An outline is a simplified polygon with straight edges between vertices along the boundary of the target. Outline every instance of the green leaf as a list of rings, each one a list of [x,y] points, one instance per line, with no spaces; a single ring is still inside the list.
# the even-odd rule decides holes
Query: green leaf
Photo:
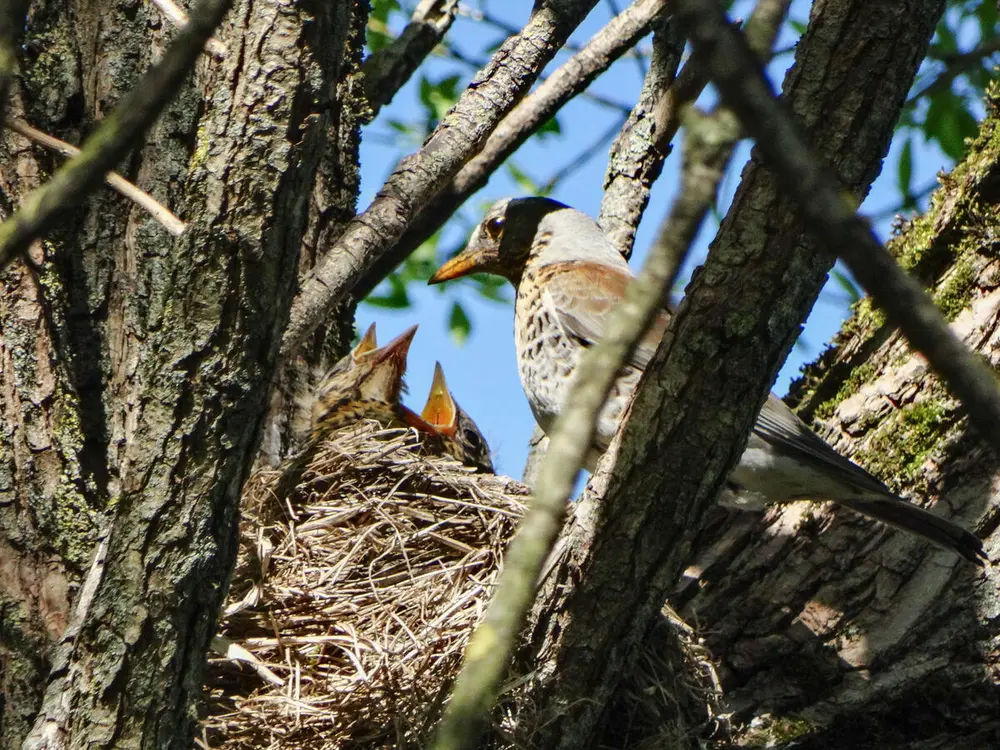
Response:
[[[836,282],[847,295],[852,305],[862,299],[863,293],[859,286],[849,276],[838,270],[834,269],[831,273]]]
[[[956,37],[954,32],[948,25],[946,17],[943,17],[937,28],[935,36],[929,48],[929,55],[936,58],[954,55],[958,49]]]
[[[908,204],[912,202],[912,185],[913,163],[912,138],[907,137],[903,145],[901,150],[897,167],[897,186],[904,204]]]
[[[440,120],[454,104],[459,96],[459,89],[460,75],[450,75],[434,83],[425,77],[421,77],[419,85],[419,98],[427,113],[429,121],[436,122]]]
[[[996,33],[998,18],[998,8],[996,3],[984,1],[979,3],[976,13],[978,20],[982,39],[991,39]]]
[[[401,10],[397,0],[374,0],[366,29],[366,44],[371,52],[376,52],[385,47],[393,41],[394,37],[389,30],[389,17],[394,12]]]
[[[549,135],[562,135],[561,127],[556,116],[553,116],[542,125],[536,132],[539,137],[542,138]]]
[[[440,230],[430,237],[405,259],[400,274],[404,282],[426,282],[431,276],[439,265],[437,261],[437,249],[440,238]]]
[[[471,277],[477,286],[477,290],[481,296],[491,301],[503,303],[509,303],[510,299],[507,293],[507,283],[505,279],[497,276],[486,274],[476,274]]]
[[[540,186],[512,160],[507,162],[506,167],[508,172],[512,179],[522,191],[532,194],[538,194],[540,191]]]
[[[387,291],[380,293],[381,285],[364,300],[367,304],[377,307],[392,309],[400,309],[409,307],[411,303],[408,297],[405,283],[395,271],[387,277],[384,282],[388,287]]]
[[[454,302],[451,311],[449,318],[449,327],[450,335],[457,345],[462,346],[467,339],[471,330],[471,322],[462,307],[458,302]]]
[[[962,157],[965,147],[965,138],[975,137],[978,127],[976,120],[967,107],[965,100],[949,90],[939,92],[932,97],[925,116],[924,131],[927,138],[937,142],[943,151],[953,160],[957,161]]]
[[[409,124],[403,122],[397,119],[390,118],[385,121],[390,128],[404,134],[408,134],[415,130],[415,127]]]

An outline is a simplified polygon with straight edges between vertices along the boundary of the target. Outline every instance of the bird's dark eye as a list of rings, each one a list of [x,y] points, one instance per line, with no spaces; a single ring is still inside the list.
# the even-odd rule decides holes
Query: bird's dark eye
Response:
[[[499,240],[503,232],[505,221],[504,217],[500,216],[496,216],[491,218],[485,222],[484,228],[487,235],[494,240]]]
[[[474,450],[478,450],[482,448],[482,441],[479,435],[476,431],[466,427],[463,431],[463,437],[467,445]]]

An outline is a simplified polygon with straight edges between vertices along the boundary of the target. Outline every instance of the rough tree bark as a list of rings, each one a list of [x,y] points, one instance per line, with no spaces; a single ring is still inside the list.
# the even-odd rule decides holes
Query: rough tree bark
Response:
[[[120,170],[190,221],[190,232],[177,240],[116,194],[103,190],[3,274],[0,298],[0,672],[3,694],[0,746],[17,748],[35,725],[34,745],[188,746],[195,720],[187,707],[200,688],[203,657],[231,566],[238,494],[264,430],[267,395],[296,280],[353,215],[357,187],[358,121],[365,114],[356,78],[367,4],[240,0],[217,35],[228,49],[223,60],[204,57],[192,81]],[[887,729],[876,746],[903,745],[955,731],[976,747],[997,739],[996,690],[990,678],[997,651],[995,583],[904,537],[828,509],[796,507],[758,518],[723,513],[692,542],[697,554],[674,600],[693,621],[714,623],[705,636],[720,660],[737,716],[799,711],[804,718],[780,724],[819,748],[862,726]],[[862,306],[835,349],[800,389],[804,413],[829,419],[839,447],[925,497],[941,495],[969,521],[979,518],[995,492],[993,462],[966,433],[953,404],[874,312]],[[852,190],[862,194],[877,173],[896,115],[943,3],[817,1],[812,29],[787,86],[794,107]],[[20,77],[11,85],[9,111],[44,131],[78,144],[160,54],[173,32],[152,3],[35,0],[22,27]],[[930,217],[912,225],[896,247],[914,270],[936,286],[957,324],[995,364],[997,140],[995,113],[966,166],[953,175]],[[734,258],[788,261],[773,273],[808,274],[792,300],[769,301],[774,349],[790,345],[789,321],[811,304],[826,257],[802,243],[802,230],[758,163],[752,163],[720,240]],[[9,132],[0,136],[0,211],[5,216],[55,168],[58,159]],[[593,629],[566,658],[592,657],[608,618],[588,617],[587,601],[542,624],[561,638],[579,621]],[[351,311],[347,303],[307,350],[307,360],[341,348]],[[99,539],[107,544],[78,630],[65,632]],[[603,675],[585,674],[576,687],[585,698],[610,692]],[[632,632],[605,663],[613,673],[637,645]],[[277,452],[283,442],[280,398],[267,431]],[[778,367],[773,352],[743,368],[761,373]],[[626,478],[610,485],[619,494],[653,486]],[[287,383],[300,363],[291,363],[281,378]]]
[[[802,503],[760,517],[722,512],[699,541],[696,559],[672,599],[692,621],[712,623],[704,637],[720,660],[730,702],[739,719],[766,712],[774,715],[746,740],[768,736],[798,740],[797,747],[933,748],[994,747],[1000,743],[1000,720],[997,716],[1000,623],[996,567],[978,571],[952,555],[838,508]],[[992,559],[996,557],[997,500],[1000,478],[996,458],[969,429],[957,404],[884,318],[863,300],[830,348],[796,385],[791,396],[804,417],[813,418],[829,442],[900,491],[979,532]],[[965,160],[943,181],[927,214],[905,225],[889,245],[901,264],[925,282],[964,340],[996,367],[1000,366],[1000,271],[997,263],[1000,189],[1000,92],[995,84],[988,99],[989,114]]]
[[[660,370],[660,352],[636,401],[619,456],[600,504],[581,503],[578,523],[567,532],[567,564],[552,577],[547,597],[540,603],[530,663],[541,663],[538,702],[545,716],[540,728],[543,746],[582,746],[606,717],[606,698],[635,654],[645,629],[683,568],[711,496],[741,448],[726,438],[764,399],[760,384],[772,380],[833,261],[829,252],[818,248],[796,217],[792,198],[784,195],[756,157],[744,171],[742,183],[702,272],[696,278],[674,324],[676,340]],[[940,2],[884,4],[837,1],[814,4],[808,32],[797,47],[795,64],[783,84],[786,101],[847,188],[862,196],[878,172],[902,104],[944,5]],[[720,596],[713,617],[741,615]],[[729,602],[744,589],[728,590]],[[713,618],[697,618],[712,627]]]
[[[228,51],[223,61],[204,56],[191,81],[120,170],[190,222],[188,233],[177,239],[115,193],[103,190],[31,250],[33,265],[17,263],[3,276],[0,463],[0,646],[4,698],[0,732],[3,747],[19,747],[34,722],[33,745],[189,746],[195,722],[190,700],[200,692],[204,655],[231,569],[239,492],[259,443],[269,387],[296,280],[301,248],[323,243],[353,211],[357,187],[357,118],[361,112],[351,77],[359,65],[367,4],[302,4],[238,1],[218,32]],[[77,144],[158,57],[174,32],[154,4],[38,1],[31,4],[24,29],[20,80],[11,89],[10,111],[37,128]],[[59,159],[9,132],[0,137],[0,205],[5,216],[58,165]],[[88,572],[99,536],[107,542],[102,575],[91,575],[94,591],[78,629],[66,636],[71,604]]]

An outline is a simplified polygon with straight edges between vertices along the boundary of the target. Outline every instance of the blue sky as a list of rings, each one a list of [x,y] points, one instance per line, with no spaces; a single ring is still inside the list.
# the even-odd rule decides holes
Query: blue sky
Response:
[[[419,411],[428,391],[435,360],[440,360],[456,400],[474,417],[491,445],[498,471],[520,478],[533,423],[517,374],[512,333],[512,305],[483,299],[470,284],[458,282],[440,287],[413,286],[408,292],[413,306],[404,310],[388,310],[361,304],[357,318],[359,330],[376,321],[380,340],[384,342],[415,322],[421,325],[409,355],[407,404]],[[526,144],[512,160],[535,180],[543,183],[616,124],[621,114],[579,96],[559,114],[562,135]],[[418,143],[401,146],[387,120],[419,121],[424,117],[418,96],[418,81],[414,78],[364,132],[361,151],[362,187],[359,210],[368,205],[398,159],[417,148]],[[793,350],[773,387],[781,395],[802,367],[821,351],[848,313],[846,297],[839,285],[831,280],[815,308],[798,345]],[[496,198],[526,194],[507,170],[500,170],[446,226],[438,249],[442,254],[461,245],[485,210]],[[554,191],[551,196],[596,217],[599,208],[608,147],[604,145]],[[639,228],[632,264],[637,268],[673,198],[678,177],[679,149],[674,150],[653,190],[649,207]],[[883,240],[889,236],[892,218],[883,214],[899,203],[896,169],[901,143],[895,143],[862,210],[875,220],[876,231]],[[642,69],[635,58],[623,58],[591,86],[590,91],[628,107],[634,103],[642,84]],[[504,35],[494,27],[460,16],[447,37],[467,55],[480,58],[483,48],[501,41]],[[914,163],[912,183],[918,189],[933,182],[936,173],[952,164],[938,148],[917,138],[913,145]],[[491,16],[519,29],[529,16],[532,0],[494,0],[482,4]],[[571,38],[571,43],[582,44],[609,21],[612,3],[601,2]],[[449,334],[448,319],[454,300],[460,300],[472,321],[472,332],[463,344],[456,343]],[[724,184],[718,208],[724,214],[750,150],[749,144],[742,144]],[[467,82],[474,70],[438,56],[422,72],[433,81],[456,72]],[[700,263],[717,226],[714,219],[706,223],[693,251],[691,267]],[[777,89],[792,57],[785,53],[768,68]],[[805,23],[809,2],[793,2],[791,18]],[[778,41],[777,50],[790,48],[796,37],[786,30]],[[735,18],[749,14],[750,3],[736,2],[733,11]],[[549,67],[550,71],[567,59],[569,52],[561,52]],[[648,38],[639,45],[648,50]],[[702,101],[712,102],[708,91]]]

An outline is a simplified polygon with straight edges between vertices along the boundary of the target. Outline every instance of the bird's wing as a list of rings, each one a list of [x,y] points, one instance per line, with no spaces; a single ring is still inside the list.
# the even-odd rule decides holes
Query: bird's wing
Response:
[[[544,267],[539,281],[547,297],[547,306],[555,315],[565,330],[588,346],[594,343],[602,336],[607,318],[616,304],[623,299],[627,286],[634,279],[631,275],[606,265],[585,261],[552,263]],[[669,323],[669,311],[663,310],[657,317],[631,356],[630,364],[639,369],[645,369],[652,357]]]
[[[817,435],[782,401],[772,393],[768,398],[755,423],[754,432],[787,455],[819,461],[827,472],[838,477],[846,484],[871,492],[889,496],[893,495],[884,484],[866,471],[838,453]]]

